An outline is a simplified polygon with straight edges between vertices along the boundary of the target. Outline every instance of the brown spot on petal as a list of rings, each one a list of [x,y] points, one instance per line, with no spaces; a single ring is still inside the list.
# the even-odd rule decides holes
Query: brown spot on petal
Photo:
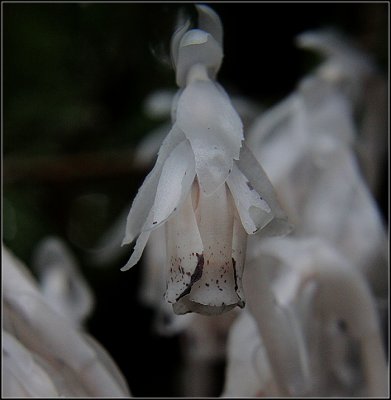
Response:
[[[246,184],[247,182],[247,186],[248,186],[250,190],[254,190],[254,189],[250,182],[247,181]]]
[[[193,274],[191,275],[190,282],[187,288],[177,297],[176,301],[177,301],[184,296],[190,293],[191,289],[195,282],[196,282],[201,278],[203,271],[204,262],[204,258],[203,254],[201,254],[195,253],[198,259],[197,265],[195,269]]]
[[[236,262],[234,258],[233,257],[232,260],[233,266],[234,278],[235,286],[235,290],[236,292],[238,288],[237,279],[236,264]]]

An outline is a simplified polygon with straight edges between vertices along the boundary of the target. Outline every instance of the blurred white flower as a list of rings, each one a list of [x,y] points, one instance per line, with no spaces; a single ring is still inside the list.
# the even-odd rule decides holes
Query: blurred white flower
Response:
[[[387,237],[378,207],[362,176],[354,150],[358,127],[354,117],[354,105],[351,98],[339,83],[317,70],[300,81],[296,91],[257,119],[249,132],[248,142],[258,160],[262,160],[262,164],[278,194],[280,202],[295,225],[295,235],[324,237],[349,259],[351,263],[364,273],[376,294],[385,297],[387,290]],[[341,64],[345,66],[344,73],[349,74],[345,62]],[[251,253],[252,242],[248,248]],[[257,246],[257,241],[250,240]],[[350,53],[346,53],[347,60]]]
[[[387,240],[379,210],[361,175],[354,151],[359,129],[355,114],[361,87],[360,74],[365,71],[366,59],[358,59],[355,51],[341,50],[338,57],[332,57],[314,73],[301,80],[296,91],[257,119],[249,132],[248,143],[268,175],[290,220],[295,223],[295,231],[291,238],[275,238],[259,242],[256,236],[249,237],[244,288],[247,294],[249,309],[258,327],[259,342],[264,346],[272,379],[257,387],[258,393],[272,396],[277,388],[279,395],[347,396],[353,394],[383,395],[386,391],[384,351],[382,347],[377,305],[371,290],[380,298],[387,296]],[[336,48],[339,42],[328,42],[331,37],[314,34],[321,44]],[[350,348],[362,357],[358,367],[351,359]],[[234,390],[230,382],[226,382],[226,394],[238,395],[241,389]],[[350,327],[347,335],[338,328],[338,318]],[[233,359],[229,371],[239,373]],[[254,369],[254,360],[248,360],[247,367]],[[255,349],[247,351],[255,357]]]
[[[181,87],[174,101],[172,110],[173,126],[161,146],[155,166],[146,179],[135,198],[128,216],[124,244],[130,243],[137,239],[131,258],[122,270],[127,270],[137,263],[153,230],[165,223],[166,229],[167,255],[167,288],[165,297],[177,314],[196,312],[207,314],[218,314],[229,310],[236,306],[244,307],[244,296],[241,282],[245,256],[247,235],[261,231],[265,235],[288,233],[290,228],[273,192],[269,179],[243,142],[243,125],[224,90],[215,80],[223,58],[222,45],[222,27],[218,16],[207,6],[197,6],[199,17],[199,29],[188,30],[187,24],[173,35],[171,50],[176,69],[177,84]]]
[[[33,266],[39,277],[39,283],[41,292],[53,309],[69,321],[77,326],[81,326],[92,311],[94,302],[93,295],[89,286],[79,270],[77,262],[75,258],[62,240],[56,237],[47,237],[38,244],[35,250],[33,260]]]
[[[130,392],[120,371],[106,351],[94,339],[52,308],[40,291],[33,277],[26,268],[4,245],[2,251],[3,301],[3,397],[130,397]]]
[[[224,386],[221,397],[268,397],[277,396],[280,394],[273,378],[270,365],[264,344],[258,330],[256,322],[246,308],[240,314],[231,327],[228,338]]]
[[[315,51],[322,55],[325,59],[320,65],[315,72],[321,79],[330,83],[351,102],[358,131],[356,138],[355,136],[356,149],[364,176],[370,188],[374,194],[378,194],[385,166],[387,153],[388,123],[388,112],[389,108],[388,99],[387,81],[380,71],[371,55],[361,49],[351,40],[338,31],[329,29],[305,32],[297,36],[297,46]]]
[[[259,259],[263,260],[261,267],[257,258],[250,260],[246,268],[245,286],[249,307],[247,312],[242,312],[232,327],[229,338],[228,361],[223,396],[280,396],[284,395],[307,396],[384,396],[387,391],[387,366],[383,347],[381,329],[375,302],[368,284],[358,270],[322,238],[267,238],[259,247]]]

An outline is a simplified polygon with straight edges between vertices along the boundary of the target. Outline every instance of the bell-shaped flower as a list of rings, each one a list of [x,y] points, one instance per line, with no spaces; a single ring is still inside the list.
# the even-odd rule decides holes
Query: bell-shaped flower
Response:
[[[181,87],[174,100],[172,110],[173,124],[159,151],[156,164],[137,193],[128,216],[124,244],[131,243],[137,238],[132,255],[122,270],[127,270],[138,262],[152,231],[165,223],[167,256],[166,269],[167,289],[165,295],[166,300],[173,305],[174,313],[183,314],[191,311],[207,314],[215,314],[230,310],[237,305],[243,307],[245,302],[241,281],[245,256],[247,235],[261,231],[265,234],[281,234],[290,231],[285,216],[278,203],[269,180],[261,167],[243,142],[243,132],[242,123],[227,94],[215,79],[223,58],[222,41],[222,27],[218,17],[208,6],[197,6],[199,17],[199,29],[188,30],[188,24],[181,28],[173,36],[171,49],[176,71],[177,84]]]

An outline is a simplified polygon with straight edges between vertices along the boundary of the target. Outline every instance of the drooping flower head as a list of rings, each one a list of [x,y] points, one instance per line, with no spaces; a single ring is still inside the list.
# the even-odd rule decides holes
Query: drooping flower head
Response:
[[[265,234],[282,234],[289,230],[285,215],[278,205],[273,189],[265,173],[244,143],[242,123],[227,94],[215,79],[223,58],[222,38],[223,34],[219,17],[208,6],[196,6],[199,14],[198,29],[189,29],[188,22],[173,35],[171,49],[179,90],[173,103],[172,112],[172,128],[163,142],[155,165],[137,193],[128,216],[124,244],[131,243],[137,238],[132,255],[122,270],[127,270],[137,263],[153,230],[165,223],[167,261],[166,266],[167,288],[165,297],[177,314],[196,312],[209,315],[225,312],[236,306],[243,307],[245,303],[241,280],[244,265],[247,235],[261,231]]]

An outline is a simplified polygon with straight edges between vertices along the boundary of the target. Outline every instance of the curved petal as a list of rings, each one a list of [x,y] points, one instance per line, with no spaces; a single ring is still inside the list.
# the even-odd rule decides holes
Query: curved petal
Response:
[[[263,228],[266,225],[273,219],[273,215],[269,206],[266,201],[262,198],[260,194],[256,192],[250,183],[236,165],[234,164],[231,174],[227,177],[227,184],[230,190],[243,226],[248,234],[252,234]]]
[[[196,215],[203,245],[202,262],[202,267],[196,279],[191,286],[191,290],[186,290],[186,295],[181,297],[173,307],[175,312],[179,314],[187,312],[196,312],[207,315],[220,314],[233,308],[237,305],[243,307],[244,303],[236,291],[238,287],[236,270],[232,256],[233,226],[233,206],[227,189],[224,185],[211,196],[207,196],[200,191]]]
[[[292,231],[293,227],[288,221],[285,213],[280,206],[276,194],[270,181],[263,169],[254,156],[244,143],[241,149],[240,157],[236,164],[248,180],[253,188],[259,193],[269,206],[273,215],[272,220],[257,234],[261,236],[276,236],[288,234]]]
[[[172,61],[175,67],[177,65],[178,59],[179,44],[182,38],[190,26],[190,22],[188,19],[183,25],[179,27],[173,35],[171,41],[170,45],[171,55]]]
[[[270,274],[272,269],[270,258],[264,257],[264,264],[260,269],[257,262],[252,262],[247,265],[246,272],[244,276],[244,284],[249,310],[256,321],[258,329],[264,343],[271,367],[275,380],[282,392],[289,396],[296,396],[300,393],[304,393],[308,388],[309,381],[307,373],[308,369],[307,359],[301,352],[306,349],[302,344],[305,339],[303,330],[292,317],[288,309],[279,305],[275,295],[270,284],[271,280]]]
[[[152,224],[143,227],[143,231],[157,228],[160,225],[165,222],[168,217],[177,209],[180,208],[181,204],[190,191],[195,175],[194,155],[189,142],[186,140],[177,145],[165,162],[161,173],[152,210],[153,219]]]
[[[127,219],[125,234],[122,245],[130,243],[139,235],[146,220],[154,201],[157,188],[164,162],[172,151],[180,142],[184,140],[184,136],[182,132],[175,124],[163,142],[158,154],[158,157],[154,167],[148,175],[139,190],[134,200]]]
[[[190,191],[191,185],[194,180],[195,175],[193,154],[188,142],[185,140],[178,144],[165,161],[160,174],[155,195],[153,199],[153,204],[145,221],[135,245],[131,257],[124,267],[120,271],[127,271],[139,261],[143,252],[152,230],[157,228],[168,219],[172,213],[181,208],[182,203]]]
[[[231,171],[234,159],[238,159],[243,138],[243,129],[241,120],[229,100],[228,96],[224,96],[212,81],[193,81],[185,88],[178,102],[177,113],[177,124],[189,140],[195,155],[196,171],[201,188],[207,195],[211,194],[223,184]]]
[[[198,28],[211,34],[218,43],[222,48],[223,42],[223,29],[221,21],[218,15],[209,7],[205,5],[201,5],[197,4],[195,6],[197,10],[198,14]]]
[[[126,264],[126,265],[121,268],[121,271],[127,271],[137,263],[141,257],[147,242],[152,231],[150,229],[149,231],[145,231],[141,233],[138,237],[134,247],[130,258]],[[152,222],[151,214],[150,214],[147,220],[148,222]]]
[[[3,383],[5,383],[3,395],[13,397],[17,396],[28,397],[58,397],[59,395],[54,384],[44,369],[37,364],[29,350],[21,343],[7,332],[2,330],[3,368],[8,371],[7,378]]]
[[[247,239],[247,234],[243,226],[237,210],[234,209],[233,238],[232,236],[232,257],[234,269],[234,277],[236,288],[236,292],[244,305],[245,299],[243,288],[242,279],[246,257]]]
[[[223,52],[221,47],[217,41],[207,32],[197,29],[192,29],[185,34],[181,39],[178,51],[178,56],[176,68],[176,81],[179,87],[185,86],[190,68],[199,63],[208,69],[208,74],[211,79],[214,79],[221,65],[223,57]]]
[[[203,256],[203,246],[201,238],[193,208],[192,196],[190,192],[181,209],[167,221],[166,228],[167,258],[167,289],[165,294],[165,298],[169,303],[173,303],[182,297],[186,295],[187,291],[190,291],[191,287],[202,274],[204,261]]]

